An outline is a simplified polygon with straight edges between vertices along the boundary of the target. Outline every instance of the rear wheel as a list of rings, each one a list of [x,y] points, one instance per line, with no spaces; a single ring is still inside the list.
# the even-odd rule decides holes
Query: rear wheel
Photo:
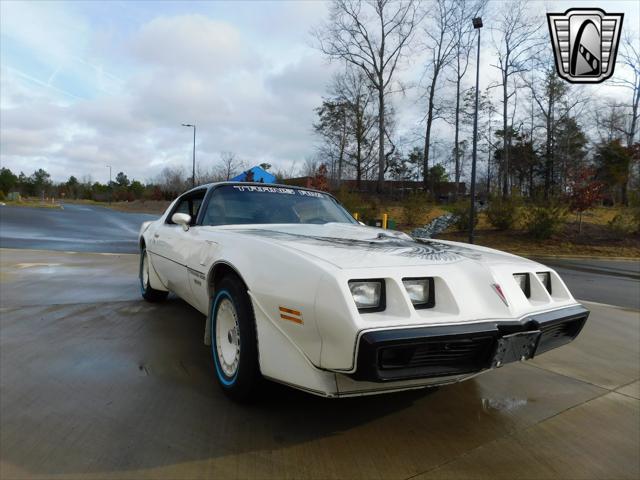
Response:
[[[252,398],[259,385],[261,378],[259,372],[255,322],[252,308],[249,296],[245,287],[239,279],[233,276],[227,276],[220,283],[215,293],[211,306],[211,338],[212,354],[218,383],[226,394],[237,401],[246,401]]]
[[[157,302],[166,299],[168,292],[154,289],[150,286],[150,268],[149,257],[145,247],[143,247],[140,254],[140,262],[139,275],[141,294],[144,299],[150,302]]]

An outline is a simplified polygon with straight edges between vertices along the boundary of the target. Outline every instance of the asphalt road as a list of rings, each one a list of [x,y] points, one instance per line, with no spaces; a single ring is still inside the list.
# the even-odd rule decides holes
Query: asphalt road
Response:
[[[4,206],[0,207],[0,248],[19,248],[85,252],[130,253],[137,253],[137,236],[142,222],[157,219],[157,215],[121,212],[102,207],[71,204],[64,204],[62,209],[29,208]]]
[[[104,207],[64,204],[64,210],[13,207],[0,207],[0,247],[38,249],[85,252],[137,253],[138,249],[136,241],[140,225],[144,221],[158,218],[153,215],[119,212]],[[640,309],[640,261],[618,261],[585,259],[571,260],[545,258],[536,260],[557,269],[575,297],[580,299],[631,308]]]
[[[575,298],[640,310],[640,259],[633,261],[605,260],[540,258],[534,259],[555,269],[568,286]]]
[[[0,258],[0,478],[131,479],[137,478],[386,479],[470,478],[504,479],[523,478],[640,478],[640,324],[637,311],[586,304],[592,313],[580,337],[573,343],[524,363],[511,364],[462,383],[436,389],[340,400],[324,399],[270,383],[254,405],[237,405],[226,398],[215,384],[210,349],[202,344],[204,317],[175,296],[160,304],[149,304],[139,298],[136,256],[4,249]]]

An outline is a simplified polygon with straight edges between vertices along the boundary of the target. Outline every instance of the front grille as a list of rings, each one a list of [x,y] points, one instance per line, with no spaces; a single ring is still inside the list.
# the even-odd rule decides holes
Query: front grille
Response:
[[[589,312],[581,305],[528,316],[521,321],[505,322],[489,322],[369,331],[362,334],[359,342],[356,371],[351,376],[356,380],[380,382],[465,375],[491,368],[498,353],[501,359],[509,361],[521,360],[522,356],[516,354],[526,346],[525,358],[542,353],[570,342],[578,335],[586,322]],[[501,347],[509,347],[509,355],[498,352],[498,342]],[[524,334],[511,339],[506,338],[519,333]],[[537,349],[533,351],[534,341],[538,340]]]
[[[467,373],[479,370],[486,367],[489,362],[495,340],[494,336],[489,335],[474,338],[441,340],[434,339],[421,343],[380,348],[378,354],[378,370],[390,373],[394,370],[402,369],[407,373],[413,369],[419,369],[423,376],[434,376]]]
[[[542,353],[570,342],[577,336],[586,321],[587,317],[585,316],[567,321],[554,323],[545,325],[544,323],[540,327],[542,334],[536,352],[536,354]]]

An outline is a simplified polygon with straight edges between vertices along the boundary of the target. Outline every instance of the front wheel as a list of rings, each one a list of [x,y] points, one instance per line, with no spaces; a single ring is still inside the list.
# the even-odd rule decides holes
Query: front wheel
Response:
[[[248,294],[245,287],[240,280],[232,276],[223,278],[216,290],[211,306],[211,338],[212,354],[218,382],[225,393],[236,401],[246,401],[252,398],[260,383],[255,324],[253,312]]]
[[[142,248],[140,255],[140,262],[139,275],[141,294],[144,299],[150,302],[158,302],[167,298],[169,292],[153,289],[150,285],[150,268],[149,257],[146,248]]]

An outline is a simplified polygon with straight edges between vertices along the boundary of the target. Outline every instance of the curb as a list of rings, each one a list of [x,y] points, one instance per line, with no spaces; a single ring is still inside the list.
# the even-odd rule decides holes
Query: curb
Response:
[[[565,259],[569,260],[573,259],[580,260],[586,259],[593,260],[600,260],[623,261],[633,261],[640,262],[640,257],[605,256],[585,255],[556,255],[542,254],[528,253],[508,252],[516,255],[521,256],[529,258],[538,258],[545,259],[543,258],[556,259]]]

